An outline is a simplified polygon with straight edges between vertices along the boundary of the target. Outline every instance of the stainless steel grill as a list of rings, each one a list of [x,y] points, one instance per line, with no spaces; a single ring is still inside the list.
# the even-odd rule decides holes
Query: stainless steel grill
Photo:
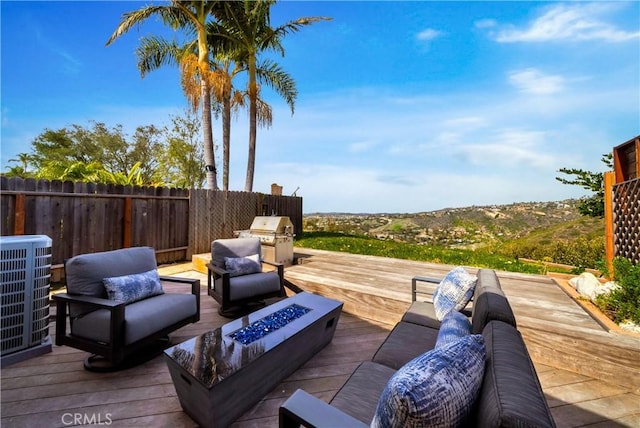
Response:
[[[254,219],[249,230],[237,231],[238,237],[256,237],[261,240],[263,257],[266,260],[283,264],[287,266],[291,265],[293,261],[293,239],[295,235],[293,225],[289,218],[284,216],[257,216]]]

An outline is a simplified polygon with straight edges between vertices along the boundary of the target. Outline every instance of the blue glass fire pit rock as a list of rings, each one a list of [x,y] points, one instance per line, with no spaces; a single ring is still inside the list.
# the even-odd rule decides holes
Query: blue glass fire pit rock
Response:
[[[284,327],[292,321],[311,311],[311,309],[296,304],[292,304],[246,326],[228,335],[243,344],[246,345],[262,338],[272,332]]]

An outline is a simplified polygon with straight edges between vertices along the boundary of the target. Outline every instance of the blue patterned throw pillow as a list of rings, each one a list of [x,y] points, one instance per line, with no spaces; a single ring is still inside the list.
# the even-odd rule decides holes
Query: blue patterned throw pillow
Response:
[[[131,303],[145,298],[164,293],[157,270],[154,269],[143,273],[114,277],[104,278],[103,283],[107,292],[109,299],[114,300],[123,301],[127,303]]]
[[[239,276],[244,275],[255,273],[260,273],[262,270],[259,254],[248,256],[235,258],[229,257],[225,257],[225,268],[229,273],[231,277]]]
[[[468,304],[474,294],[477,277],[468,273],[463,267],[456,267],[447,274],[436,288],[433,295],[433,302],[436,316],[440,321],[449,312],[453,310],[460,311]]]
[[[469,318],[460,312],[456,311],[451,311],[445,315],[442,321],[441,326],[438,332],[435,348],[442,347],[449,344],[454,343],[464,337],[471,334],[472,326]]]
[[[415,358],[403,366],[391,377],[381,395],[371,426],[376,428],[437,427],[453,427],[460,426],[471,411],[481,387],[484,373],[486,352],[483,335],[468,335],[453,343],[430,351]]]

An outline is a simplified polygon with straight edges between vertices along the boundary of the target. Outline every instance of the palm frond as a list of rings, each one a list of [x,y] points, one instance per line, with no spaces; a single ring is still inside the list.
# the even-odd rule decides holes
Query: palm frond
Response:
[[[290,21],[273,29],[274,33],[277,38],[281,38],[286,35],[292,33],[300,31],[301,27],[307,26],[320,21],[328,21],[333,19],[329,17],[302,17],[297,19]]]
[[[188,20],[178,8],[171,6],[159,6],[149,5],[137,10],[126,12],[122,15],[121,21],[114,32],[105,44],[108,46],[119,37],[127,32],[135,26],[139,26],[147,19],[152,16],[157,15],[162,19],[164,23],[175,29],[181,27],[187,26]]]
[[[180,67],[181,85],[193,111],[197,111],[200,102],[201,92],[200,80],[198,76],[199,68],[197,55],[189,53],[183,56],[180,61]]]
[[[136,49],[136,56],[138,60],[137,66],[143,78],[150,72],[159,68],[165,65],[178,65],[182,56],[189,51],[193,51],[193,42],[184,46],[178,46],[175,41],[170,41],[158,36],[150,36],[148,37],[142,37],[139,44]]]
[[[258,81],[272,89],[282,97],[290,107],[292,115],[294,115],[295,103],[298,93],[295,81],[292,76],[281,68],[280,65],[270,60],[266,59],[260,62],[256,69]]]
[[[226,97],[224,96],[230,96],[231,88],[231,76],[223,69],[218,68],[208,72],[206,76],[212,96],[215,101],[220,101]]]
[[[257,114],[256,118],[259,125],[266,128],[271,128],[273,118],[271,106],[264,101],[258,97],[257,100]]]
[[[231,104],[233,111],[233,112],[237,112],[239,109],[245,107],[246,103],[246,96],[245,98],[246,93],[242,91],[233,91],[233,93],[231,99]]]

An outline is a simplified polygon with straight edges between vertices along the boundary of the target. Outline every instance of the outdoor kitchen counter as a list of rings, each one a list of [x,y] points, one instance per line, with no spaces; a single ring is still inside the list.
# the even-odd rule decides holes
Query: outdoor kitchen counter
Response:
[[[289,218],[285,216],[256,216],[251,224],[250,229],[236,232],[237,237],[242,238],[254,237],[260,240],[262,247],[262,252],[264,260],[275,263],[279,263],[289,267],[293,261],[293,239],[295,235],[293,225]]]

